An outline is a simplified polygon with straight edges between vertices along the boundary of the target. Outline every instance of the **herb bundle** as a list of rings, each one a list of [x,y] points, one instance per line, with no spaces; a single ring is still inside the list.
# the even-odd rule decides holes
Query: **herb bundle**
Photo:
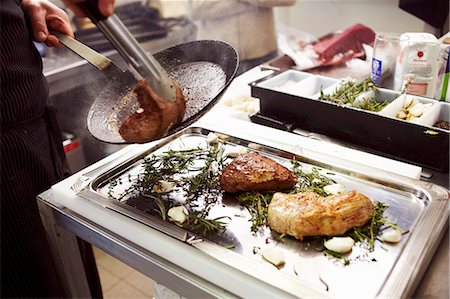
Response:
[[[226,217],[221,217],[214,219],[208,219],[209,210],[220,197],[218,196],[223,192],[220,187],[220,174],[223,167],[223,148],[219,145],[212,145],[205,148],[198,148],[178,150],[169,150],[163,153],[146,157],[142,165],[143,170],[135,176],[128,175],[127,178],[119,178],[110,182],[108,194],[111,198],[118,200],[137,198],[149,201],[154,207],[153,211],[166,221],[167,217],[167,212],[170,208],[180,204],[179,200],[180,196],[185,200],[183,204],[189,209],[189,228],[203,236],[212,232],[219,232],[225,230],[225,223],[221,219]],[[177,183],[176,187],[168,192],[157,192],[155,187],[159,187],[162,181]],[[115,197],[115,188],[125,183],[124,180],[131,185]]]
[[[358,98],[361,94],[372,91],[377,94],[378,90],[376,86],[370,78],[360,81],[349,80],[342,83],[339,86],[334,92],[329,94],[325,94],[321,88],[319,99],[335,103],[341,105],[348,105],[352,107],[359,108],[365,110],[377,112],[384,108],[388,103],[388,101],[378,102],[372,97]]]

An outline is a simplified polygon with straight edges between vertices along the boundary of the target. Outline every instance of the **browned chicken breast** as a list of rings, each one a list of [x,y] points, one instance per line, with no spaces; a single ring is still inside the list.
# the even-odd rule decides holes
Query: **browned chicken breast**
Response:
[[[233,193],[241,191],[272,191],[283,190],[291,188],[296,184],[296,177],[290,170],[271,159],[254,152],[240,155],[236,158],[227,166],[223,170],[220,181],[221,186],[225,191]]]
[[[370,199],[364,195],[355,191],[351,191],[335,195],[324,197],[312,192],[293,194],[275,193],[269,206],[268,211],[268,221],[270,228],[279,233],[290,235],[301,240],[305,237],[310,236],[333,236],[340,235],[352,228],[364,225],[371,217],[374,210],[374,207]]]

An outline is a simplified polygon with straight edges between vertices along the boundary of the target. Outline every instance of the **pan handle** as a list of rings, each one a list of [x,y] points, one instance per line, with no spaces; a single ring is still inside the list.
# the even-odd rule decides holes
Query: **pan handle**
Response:
[[[94,24],[96,24],[100,21],[105,20],[108,18],[102,14],[99,9],[99,1],[97,0],[72,0],[70,1],[74,4],[84,12]]]

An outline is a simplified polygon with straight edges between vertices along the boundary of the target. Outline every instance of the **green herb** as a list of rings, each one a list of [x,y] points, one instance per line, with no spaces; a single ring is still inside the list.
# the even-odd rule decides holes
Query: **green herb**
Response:
[[[167,220],[167,210],[179,203],[180,194],[185,200],[184,205],[188,208],[190,220],[189,224],[192,230],[204,235],[214,232],[222,232],[227,224],[219,220],[226,217],[219,217],[215,219],[207,219],[210,208],[216,203],[222,193],[220,186],[220,174],[224,163],[223,148],[219,143],[205,148],[199,148],[176,150],[169,150],[160,154],[152,155],[144,159],[142,172],[134,176],[128,175],[126,176],[129,187],[119,194],[115,194],[115,188],[123,184],[122,178],[111,181],[109,186],[108,195],[117,200],[126,200],[132,198],[144,198],[155,205],[153,211],[165,221]],[[162,194],[155,191],[155,186],[160,186],[160,181],[169,181],[176,182],[177,186],[174,190]],[[201,211],[196,211],[197,207],[201,207]]]
[[[203,236],[208,235],[212,233],[222,233],[226,228],[226,223],[220,220],[223,219],[230,219],[230,217],[224,216],[213,219],[207,219],[202,211],[195,211],[189,214],[189,223],[191,228],[194,232],[198,233]]]
[[[361,81],[349,80],[341,83],[337,89],[333,93],[329,94],[325,94],[321,88],[319,99],[335,103],[341,105],[349,105],[349,106],[366,110],[377,112],[384,108],[388,103],[388,101],[377,102],[374,97],[359,99],[355,101],[358,96],[363,93],[370,91],[379,92],[376,86],[370,78]]]
[[[337,260],[343,262],[344,265],[349,265],[350,263],[350,261],[348,257],[339,253],[326,249],[322,252],[324,252],[324,255],[330,258],[336,259]]]
[[[294,189],[291,193],[314,192],[322,196],[327,196],[328,194],[322,189],[326,186],[335,183],[335,181],[325,176],[320,174],[318,169],[314,167],[312,168],[310,173],[307,173],[302,170],[299,162],[294,160],[291,161],[293,172],[296,176],[298,180],[298,183]]]
[[[365,225],[361,227],[356,227],[349,231],[346,235],[352,238],[357,242],[359,242],[367,247],[370,251],[374,251],[374,245],[376,237],[379,233],[381,228],[386,225],[387,225],[393,228],[397,228],[397,225],[387,220],[384,214],[385,211],[389,206],[381,202],[375,202],[375,209],[369,222]]]
[[[238,196],[239,203],[243,206],[247,208],[251,216],[251,220],[252,224],[251,229],[253,232],[257,231],[259,227],[267,225],[268,217],[268,207],[273,195],[272,193],[248,192],[246,192]]]

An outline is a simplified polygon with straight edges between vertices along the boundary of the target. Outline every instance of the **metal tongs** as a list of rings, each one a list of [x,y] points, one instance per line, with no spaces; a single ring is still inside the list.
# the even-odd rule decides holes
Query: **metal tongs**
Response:
[[[118,52],[129,65],[130,69],[138,79],[145,79],[152,87],[159,96],[166,100],[171,101],[175,100],[176,90],[172,79],[166,71],[153,56],[144,50],[118,17],[114,13],[111,17],[106,17],[99,12],[98,5],[98,0],[86,0],[84,1],[74,1],[87,15],[91,20],[112,44]]]

